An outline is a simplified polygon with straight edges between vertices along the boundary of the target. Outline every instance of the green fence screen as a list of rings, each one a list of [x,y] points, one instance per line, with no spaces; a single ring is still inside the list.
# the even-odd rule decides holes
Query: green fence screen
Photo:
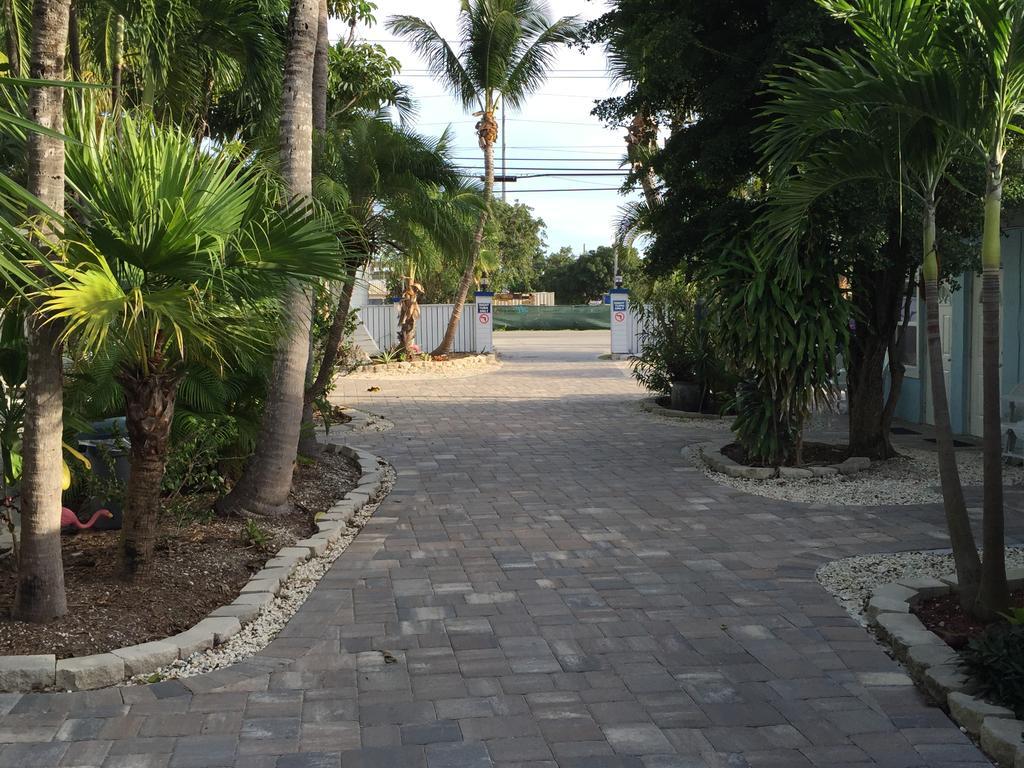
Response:
[[[494,330],[610,330],[610,308],[606,305],[598,306],[494,306]]]

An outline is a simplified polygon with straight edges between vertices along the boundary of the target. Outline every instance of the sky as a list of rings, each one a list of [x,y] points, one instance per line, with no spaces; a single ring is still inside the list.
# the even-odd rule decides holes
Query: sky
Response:
[[[546,84],[531,97],[523,110],[506,114],[507,174],[519,176],[519,181],[507,184],[507,200],[527,203],[546,224],[546,239],[550,252],[567,245],[577,252],[611,242],[619,206],[626,200],[615,191],[622,182],[623,175],[525,178],[525,174],[577,172],[581,170],[619,174],[625,149],[623,128],[608,129],[590,113],[595,100],[618,91],[607,74],[604,52],[596,47],[585,53],[563,47]],[[380,43],[402,63],[403,71],[398,79],[409,86],[419,110],[413,127],[422,134],[438,135],[450,124],[455,134],[455,159],[469,173],[482,173],[482,158],[473,127],[476,121],[425,72],[425,65],[409,44],[392,36],[384,27],[387,17],[396,14],[417,15],[432,23],[449,40],[455,39],[459,0],[377,0],[376,25],[358,29],[361,39]],[[604,0],[548,0],[552,17],[577,14],[587,20],[601,15],[605,6]],[[332,42],[342,35],[342,23],[332,27]],[[540,192],[535,190],[591,189],[583,192]],[[495,163],[501,172],[500,138]]]

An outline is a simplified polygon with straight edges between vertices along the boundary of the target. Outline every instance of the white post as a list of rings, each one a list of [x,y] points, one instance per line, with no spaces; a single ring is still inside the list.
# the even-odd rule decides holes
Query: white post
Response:
[[[475,353],[480,354],[487,354],[493,352],[493,302],[494,292],[478,291],[475,295]]]
[[[632,348],[630,336],[629,299],[629,290],[622,288],[616,288],[610,291],[611,329],[611,355],[630,355]]]

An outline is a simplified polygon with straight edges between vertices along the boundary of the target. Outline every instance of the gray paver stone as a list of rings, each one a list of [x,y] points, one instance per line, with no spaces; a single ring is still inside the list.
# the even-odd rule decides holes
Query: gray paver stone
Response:
[[[1011,590],[1014,590],[1024,588],[1024,568],[1009,568],[1007,571],[1007,579]]]
[[[872,597],[878,597],[911,603],[917,596],[917,591],[897,583],[890,583],[879,586],[872,591]]]
[[[166,641],[155,641],[114,650],[112,653],[122,659],[124,666],[124,675],[128,677],[150,672],[177,659],[179,650],[176,644]]]
[[[122,658],[112,653],[106,653],[59,660],[56,664],[56,687],[66,690],[91,690],[109,686],[123,681],[125,674],[125,664]]]
[[[312,556],[318,556],[325,553],[330,543],[330,539],[326,536],[322,534],[317,535],[295,542],[295,547],[300,548],[305,548],[309,550]]]
[[[939,579],[928,577],[900,579],[896,583],[900,585],[916,592],[919,599],[926,599],[945,595],[951,592],[950,586],[946,583]]]
[[[840,471],[836,468],[831,466],[817,466],[809,468],[814,477],[829,477],[838,475]]]
[[[877,596],[872,596],[865,609],[865,615],[872,619],[884,613],[909,613],[911,607],[907,602],[890,598]]]
[[[1024,753],[1024,739],[1022,735],[1024,731],[1024,723],[1018,720],[998,717],[988,717],[982,723],[980,738],[983,749],[994,759],[1001,768],[1014,768],[1018,756]]]
[[[52,687],[55,681],[56,655],[25,655],[23,656],[0,656],[0,691],[28,691]]]
[[[785,479],[808,479],[814,477],[814,473],[810,469],[806,469],[793,467],[780,467],[778,471],[779,477]]]
[[[938,636],[926,629],[916,616],[909,614],[885,613],[875,617],[875,623],[882,637],[890,641],[899,657],[904,658],[907,648],[919,645],[944,645],[943,641]]]
[[[851,457],[837,465],[833,465],[842,475],[853,475],[870,468],[871,464],[870,458],[864,457]]]
[[[1014,718],[1014,713],[1009,709],[988,703],[983,700],[962,692],[952,692],[948,698],[948,704],[952,717],[974,735],[980,734],[983,722],[987,718]]]
[[[968,683],[967,677],[956,664],[945,664],[931,667],[924,672],[921,682],[927,694],[938,702],[947,701],[949,693],[966,690]]]
[[[904,662],[913,676],[920,678],[927,669],[935,666],[956,664],[957,660],[956,653],[947,645],[929,644],[925,645],[913,646],[907,649],[904,658]]]
[[[265,592],[275,594],[280,590],[280,581],[276,579],[258,579],[254,577],[243,586],[240,594],[259,593]]]

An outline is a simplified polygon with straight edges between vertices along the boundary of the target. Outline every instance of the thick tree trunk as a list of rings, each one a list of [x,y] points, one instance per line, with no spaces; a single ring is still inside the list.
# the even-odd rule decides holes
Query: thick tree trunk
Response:
[[[403,292],[399,313],[399,319],[398,342],[407,356],[411,357],[419,353],[415,347],[416,333],[416,324],[420,314],[418,302],[418,293],[416,285],[410,280]]]
[[[977,614],[983,618],[994,618],[1008,609],[1009,599],[1005,560],[1005,530],[1002,462],[1001,391],[1000,380],[1001,228],[1002,165],[994,163],[990,170],[986,196],[982,262],[983,354],[983,468],[984,484],[983,515],[983,562]]]
[[[474,278],[477,264],[482,248],[494,185],[494,141],[489,137],[480,141],[483,146],[485,170],[484,198],[486,207],[481,216],[477,230],[474,235],[473,245],[464,271],[461,277],[451,316],[442,341],[431,353],[435,356],[450,354],[461,319],[461,314]]]
[[[886,418],[886,406],[884,369],[885,357],[893,343],[900,323],[904,294],[903,290],[910,264],[914,261],[907,246],[903,245],[897,225],[890,232],[890,242],[881,253],[886,265],[883,269],[867,265],[855,269],[852,276],[853,301],[857,309],[857,323],[851,339],[847,369],[849,404],[849,439],[851,455],[868,457],[874,460],[883,460],[896,455],[890,436],[891,413]]]
[[[61,554],[60,525],[62,488],[63,368],[58,326],[36,320],[28,322],[28,362],[24,416],[20,559],[13,614],[18,619],[36,622],[49,621],[66,613],[67,607]],[[29,76],[37,80],[63,80],[70,0],[34,0]],[[61,141],[36,133],[29,133],[27,153],[27,189],[59,215],[64,211],[64,147]],[[28,118],[45,127],[62,132],[64,88],[38,87],[29,90]],[[50,222],[41,227],[44,241],[56,241],[61,235]]]
[[[256,451],[239,482],[218,507],[223,514],[276,514],[285,507],[290,490],[301,430],[311,327],[312,302],[309,290],[296,283],[284,304],[291,308],[291,317],[276,354]],[[292,197],[302,200],[310,199],[312,191],[313,132],[312,77],[318,25],[319,0],[292,0],[289,18],[288,48],[285,67],[280,130],[281,174]]]
[[[889,390],[882,416],[884,433],[890,436],[896,408],[900,399],[905,378],[906,368],[903,359],[912,307],[911,303],[915,299],[917,287],[917,281],[912,274],[907,281],[907,289],[903,298],[900,311],[901,319],[899,331],[894,336],[889,348],[889,367],[890,377]]]
[[[927,341],[930,380],[941,485],[946,519],[959,585],[959,599],[965,610],[974,610],[980,584],[981,566],[961,484],[950,421],[943,365],[938,304],[938,264],[935,240],[935,209],[933,204],[926,206],[924,239],[925,245],[924,275],[923,280],[925,289]]]
[[[130,473],[125,496],[124,520],[121,535],[121,569],[127,577],[141,576],[150,572],[152,566],[162,483],[168,452],[175,405],[180,376],[168,373],[132,374],[124,373],[118,377],[125,393],[126,413],[126,428],[130,442]]]

